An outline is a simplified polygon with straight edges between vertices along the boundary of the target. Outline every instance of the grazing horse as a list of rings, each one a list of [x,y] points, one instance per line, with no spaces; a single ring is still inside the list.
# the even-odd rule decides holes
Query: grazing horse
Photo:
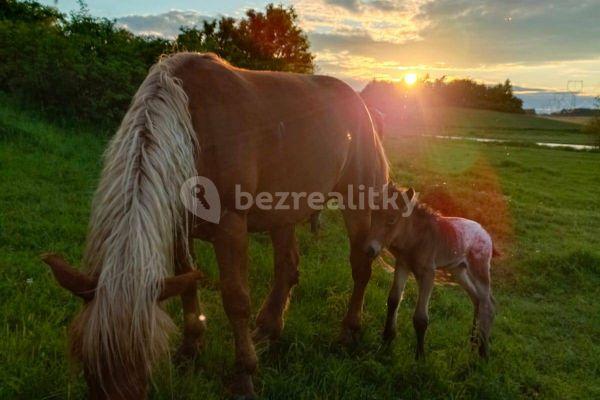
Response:
[[[283,329],[283,316],[293,286],[298,282],[299,253],[294,231],[295,224],[307,219],[313,212],[306,196],[296,196],[272,210],[261,207],[240,208],[236,201],[238,191],[251,194],[316,193],[327,198],[333,191],[349,197],[362,188],[382,188],[388,180],[388,164],[364,103],[349,86],[331,77],[237,69],[212,54],[180,53],[162,59],[151,70],[135,96],[118,131],[106,151],[102,176],[94,199],[84,262],[86,273],[80,273],[56,255],[46,259],[60,284],[86,300],[83,309],[74,322],[70,332],[71,352],[82,364],[92,399],[137,399],[146,397],[152,366],[167,349],[167,339],[172,323],[158,303],[171,295],[180,294],[184,311],[184,336],[178,354],[195,356],[205,328],[197,299],[191,240],[197,238],[212,242],[220,272],[220,287],[224,308],[230,322],[235,344],[235,359],[232,395],[254,397],[252,377],[258,365],[250,328],[250,295],[248,285],[248,232],[269,231],[274,249],[274,283],[257,316],[254,340],[276,339]],[[364,251],[370,226],[370,209],[347,208],[342,211],[350,242],[350,258],[354,287],[342,328],[342,338],[354,339],[359,329],[365,289],[371,274],[371,260]],[[178,198],[183,183],[197,175],[210,179],[217,188],[221,209],[218,224],[194,218]]]
[[[388,312],[383,336],[385,341],[390,341],[396,336],[396,327],[397,313],[409,272],[415,276],[419,288],[417,304],[413,319],[417,340],[416,358],[424,357],[424,338],[428,323],[428,304],[433,288],[436,268],[443,268],[449,271],[457,282],[468,294],[474,306],[474,317],[471,338],[473,343],[479,342],[479,354],[486,359],[489,354],[488,342],[494,314],[490,283],[490,265],[492,256],[496,254],[490,236],[481,225],[468,219],[442,216],[425,205],[417,203],[414,190],[410,188],[404,194],[404,199],[412,204],[411,208],[405,206],[398,209],[383,209],[372,212],[372,224],[366,251],[371,258],[376,257],[383,247],[388,247],[396,259],[394,279],[388,298]],[[397,189],[390,185],[390,198],[401,193]]]

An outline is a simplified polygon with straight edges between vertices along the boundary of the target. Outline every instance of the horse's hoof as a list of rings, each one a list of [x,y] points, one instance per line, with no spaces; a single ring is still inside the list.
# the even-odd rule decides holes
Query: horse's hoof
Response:
[[[260,343],[268,340],[271,341],[275,341],[279,339],[281,335],[283,328],[278,326],[272,327],[267,327],[259,325],[252,333],[252,338],[255,343]]]
[[[415,360],[418,361],[424,361],[425,357],[425,352],[423,351],[417,350],[415,354]]]
[[[197,342],[189,343],[183,342],[178,349],[173,358],[175,365],[180,365],[185,363],[191,361],[195,360],[198,355],[200,354],[202,346],[200,342],[196,341]]]
[[[345,327],[342,331],[340,335],[339,341],[344,345],[349,346],[355,344],[359,341],[360,337],[360,329]]]
[[[252,332],[251,336],[254,343],[256,344],[264,342],[270,339],[270,332],[266,331],[259,327],[258,327]]]
[[[489,360],[489,348],[487,344],[483,343],[482,343],[479,348],[479,355],[482,360],[487,361]]]
[[[248,374],[239,374],[235,376],[234,380],[230,386],[231,398],[238,400],[249,400],[256,399],[257,397],[254,391],[254,386],[252,380],[252,376]]]
[[[383,341],[387,344],[390,344],[396,337],[396,332],[395,330],[391,330],[385,329],[382,335],[382,337]]]

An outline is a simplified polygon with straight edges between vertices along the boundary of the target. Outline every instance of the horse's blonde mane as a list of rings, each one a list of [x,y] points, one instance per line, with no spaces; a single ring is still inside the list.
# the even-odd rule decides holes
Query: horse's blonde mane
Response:
[[[94,299],[80,316],[76,324],[79,336],[73,339],[79,346],[77,355],[100,380],[112,379],[119,372],[116,368],[131,365],[144,365],[149,373],[156,359],[167,350],[169,333],[173,325],[169,317],[157,304],[163,278],[173,269],[175,242],[179,240],[186,247],[188,235],[185,211],[179,197],[180,188],[184,181],[195,175],[194,150],[199,149],[188,108],[188,98],[179,80],[171,74],[182,58],[176,56],[165,58],[153,66],[134,97],[131,105],[104,156],[104,167],[99,185],[94,198],[84,262],[90,273],[98,277],[98,286]]]

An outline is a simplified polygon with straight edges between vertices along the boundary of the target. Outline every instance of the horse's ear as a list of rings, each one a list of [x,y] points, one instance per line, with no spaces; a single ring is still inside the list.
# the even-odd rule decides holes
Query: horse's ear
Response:
[[[97,285],[97,280],[78,271],[65,261],[61,256],[54,254],[42,254],[42,260],[48,265],[49,265],[55,278],[60,285],[85,301],[89,301],[93,299],[95,290]]]
[[[191,289],[196,287],[196,282],[203,278],[203,274],[198,270],[171,277],[165,278],[163,281],[163,286],[161,294],[159,297],[159,301],[167,300],[168,298],[179,295]]]

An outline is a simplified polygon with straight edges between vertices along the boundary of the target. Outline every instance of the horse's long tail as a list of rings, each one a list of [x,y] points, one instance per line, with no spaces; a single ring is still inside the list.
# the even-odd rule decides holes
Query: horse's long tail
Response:
[[[105,153],[103,173],[92,206],[92,213],[84,262],[91,273],[98,276],[98,286],[94,300],[85,311],[87,318],[80,319],[86,326],[80,338],[81,356],[101,378],[112,379],[116,366],[145,365],[149,373],[157,358],[167,350],[169,332],[173,325],[169,317],[157,304],[163,278],[173,269],[175,242],[179,239],[186,243],[188,235],[185,210],[179,198],[180,189],[183,182],[196,174],[194,159],[195,153],[199,149],[188,108],[188,99],[179,80],[171,74],[178,58],[170,57],[162,60],[153,66],[134,97],[118,131]]]

